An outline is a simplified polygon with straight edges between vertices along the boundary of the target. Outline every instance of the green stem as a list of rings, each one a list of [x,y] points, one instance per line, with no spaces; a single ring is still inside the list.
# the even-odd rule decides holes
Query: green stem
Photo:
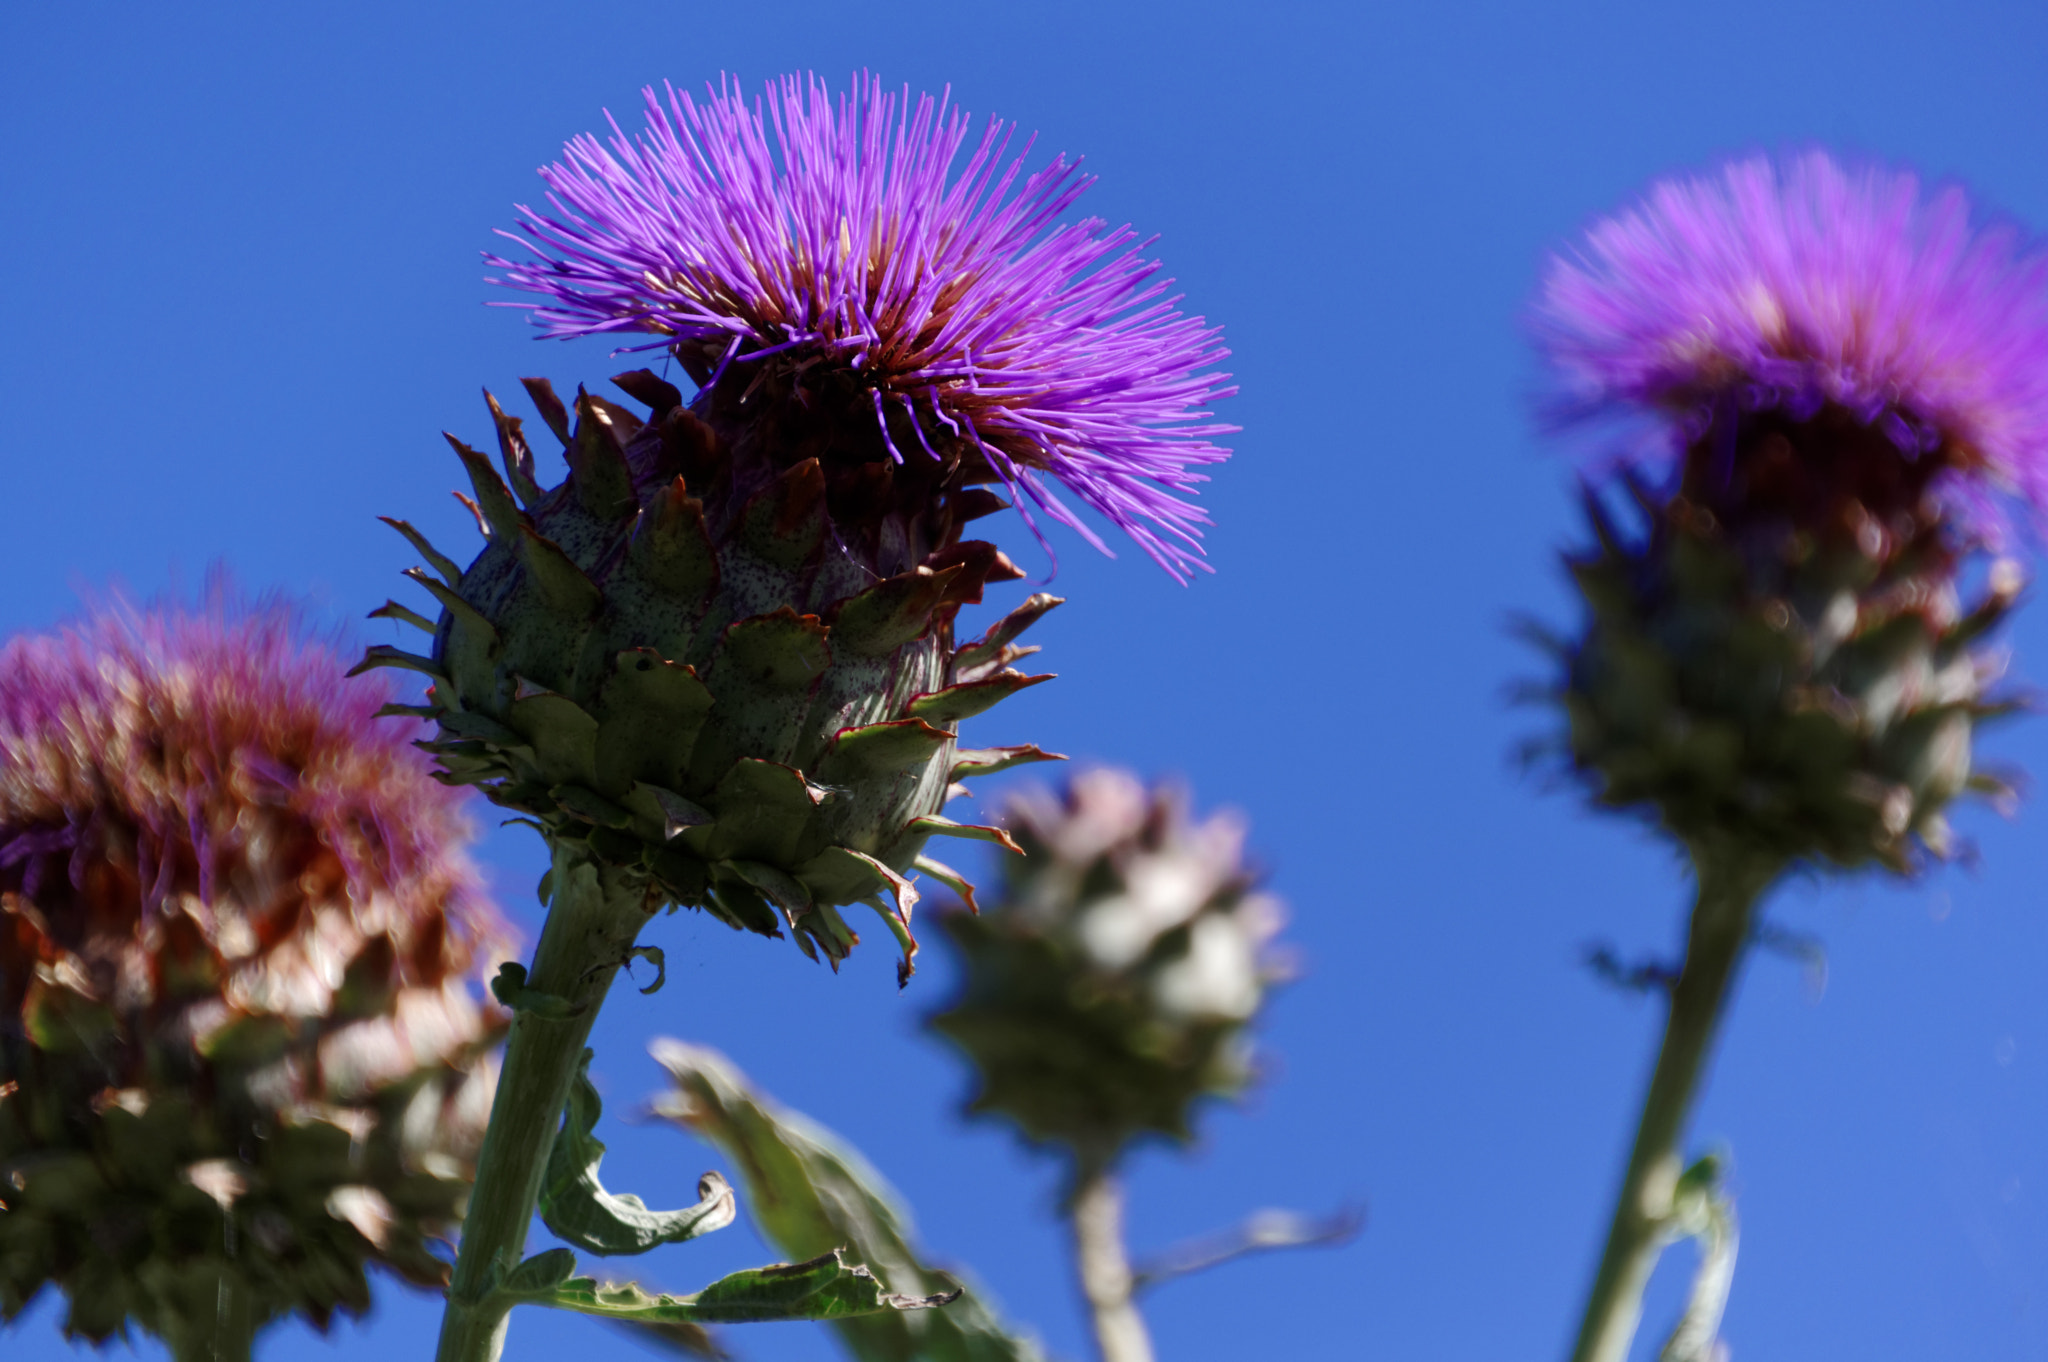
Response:
[[[1698,887],[1684,964],[1672,992],[1666,1028],[1605,1247],[1572,1356],[1572,1362],[1624,1362],[1641,1317],[1643,1293],[1665,1241],[1664,1227],[1682,1168],[1679,1141],[1701,1083],[1706,1059],[1751,931],[1753,906],[1780,867],[1736,851],[1693,847]]]
[[[1134,1301],[1134,1282],[1124,1239],[1122,1190],[1105,1161],[1083,1160],[1077,1169],[1073,1193],[1068,1204],[1082,1293],[1088,1305],[1102,1362],[1153,1362],[1153,1349],[1146,1327]]]
[[[531,992],[566,1000],[570,1015],[552,1017],[530,1008],[515,1011],[451,1281],[437,1355],[438,1362],[496,1362],[502,1352],[509,1306],[492,1291],[499,1271],[509,1271],[522,1256],[548,1156],[581,1057],[607,989],[652,911],[644,887],[615,871],[597,866],[574,844],[552,845],[550,908],[526,983]]]

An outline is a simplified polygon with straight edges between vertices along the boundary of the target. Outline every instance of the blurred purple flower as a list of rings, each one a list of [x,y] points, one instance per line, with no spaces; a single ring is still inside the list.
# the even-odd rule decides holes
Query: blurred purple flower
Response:
[[[14,1317],[51,1282],[70,1298],[65,1330],[100,1341],[134,1323],[197,1357],[226,1292],[245,1300],[252,1325],[295,1310],[323,1328],[336,1310],[359,1313],[371,1303],[366,1268],[379,1264],[425,1286],[443,1281],[447,1266],[430,1247],[459,1221],[492,1092],[501,1015],[473,995],[474,971],[509,945],[510,929],[481,889],[461,800],[410,742],[421,726],[378,718],[388,687],[344,678],[342,662],[281,603],[243,610],[218,586],[204,609],[143,612],[113,603],[54,634],[18,637],[0,649],[0,1168],[17,1169],[0,1202],[0,1321]],[[51,1180],[19,1170],[84,1164],[94,1175]]]
[[[431,779],[432,763],[410,746],[421,725],[376,717],[389,688],[346,679],[334,652],[309,637],[291,608],[275,603],[242,613],[219,590],[204,611],[138,611],[122,604],[109,605],[55,634],[17,637],[0,650],[0,868],[26,861],[27,893],[60,851],[61,872],[78,886],[108,824],[122,825],[121,841],[133,838],[144,915],[167,893],[179,861],[191,866],[200,898],[212,899],[217,874],[238,861],[251,807],[282,809],[332,854],[356,894],[391,893],[409,901],[449,900],[462,936],[500,931],[496,909],[484,899],[466,849],[470,833],[456,793]]]
[[[1994,498],[2016,497],[2041,516],[2048,507],[2048,260],[2009,225],[1973,226],[1967,198],[1953,187],[1925,197],[1913,175],[1871,167],[1846,169],[1818,151],[1777,166],[1761,157],[1728,164],[1717,176],[1660,180],[1638,206],[1594,225],[1581,252],[1550,263],[1533,318],[1556,380],[1553,411],[1566,425],[1645,416],[1676,418],[1674,453],[1704,434],[1718,412],[1776,411],[1802,422],[1830,403],[1885,434],[1907,456],[1938,455],[1944,492],[1983,529],[1995,525]]]
[[[821,380],[844,373],[865,391],[894,458],[946,441],[976,453],[992,475],[1107,553],[1108,549],[1042,481],[1047,472],[1128,534],[1178,580],[1200,567],[1200,528],[1209,517],[1182,495],[1230,452],[1211,441],[1237,427],[1206,422],[1208,404],[1235,391],[1207,367],[1226,357],[1218,329],[1178,312],[1136,232],[1091,218],[1059,226],[1055,221],[1093,181],[1062,156],[1027,176],[1023,156],[1004,162],[1015,128],[992,118],[956,178],[947,173],[969,137],[969,118],[941,97],[898,95],[867,74],[835,102],[823,81],[783,76],[751,108],[728,80],[700,104],[684,93],[645,91],[649,125],[636,141],[612,124],[609,148],[588,134],[568,143],[566,159],[541,170],[557,217],[520,207],[534,261],[486,257],[505,273],[493,282],[543,295],[533,318],[549,337],[651,331],[673,348],[705,386],[771,359]]]

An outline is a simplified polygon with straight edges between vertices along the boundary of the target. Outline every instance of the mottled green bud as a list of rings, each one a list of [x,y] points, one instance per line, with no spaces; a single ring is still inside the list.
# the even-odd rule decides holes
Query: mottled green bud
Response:
[[[781,392],[703,396],[693,410],[668,383],[643,370],[616,381],[653,410],[649,421],[580,391],[572,415],[543,380],[527,380],[528,393],[564,446],[570,476],[542,491],[520,423],[491,402],[506,476],[457,440],[488,547],[463,571],[400,524],[436,569],[409,574],[442,604],[431,658],[375,649],[367,664],[413,666],[433,678],[426,713],[440,724],[436,751],[450,776],[535,819],[552,841],[587,845],[591,855],[646,882],[649,897],[708,910],[731,926],[779,936],[786,925],[806,952],[838,962],[858,939],[838,911],[852,902],[873,905],[899,941],[909,975],[914,871],[955,883],[957,875],[921,853],[932,835],[996,836],[938,815],[955,779],[1045,757],[1034,748],[957,751],[958,722],[1039,681],[1008,666],[1031,651],[1013,640],[1058,600],[1034,595],[975,644],[955,646],[954,615],[989,583],[1021,575],[992,544],[960,540],[962,525],[1005,504],[974,482],[988,476],[960,458],[894,462],[874,426]]]
[[[1630,482],[1641,530],[1626,532],[1589,491],[1586,504],[1597,544],[1566,561],[1587,607],[1583,633],[1559,647],[1569,760],[1603,806],[1640,810],[1688,845],[1727,841],[1772,860],[1911,869],[1916,845],[1941,855],[1950,844],[1944,809],[1967,788],[1999,793],[2004,786],[1971,770],[1975,724],[2008,708],[1994,690],[2004,659],[1981,642],[2012,606],[2022,583],[2016,563],[1993,562],[1968,606],[1961,585],[1972,547],[1931,491],[1939,459],[1902,453],[1888,437],[1832,407],[1798,422],[1773,413],[1726,418],[1691,448],[1681,491],[1666,499]]]
[[[1075,777],[1062,797],[1041,791],[1011,800],[1003,823],[1026,854],[1007,860],[998,902],[982,912],[952,911],[942,919],[965,969],[959,997],[930,1023],[964,1052],[979,1072],[971,1111],[1001,1113],[1033,1141],[1063,1145],[1090,1159],[1106,1159],[1146,1132],[1188,1140],[1196,1101],[1239,1093],[1253,1075],[1247,1027],[1284,971],[1269,947],[1284,915],[1243,862],[1243,824],[1227,813],[1191,822],[1182,793],[1170,787],[1150,789],[1128,772],[1097,769]]]

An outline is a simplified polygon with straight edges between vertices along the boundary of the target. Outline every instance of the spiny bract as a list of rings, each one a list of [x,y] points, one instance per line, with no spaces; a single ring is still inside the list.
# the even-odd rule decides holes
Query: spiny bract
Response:
[[[991,543],[960,540],[962,525],[1003,506],[960,456],[894,462],[872,423],[850,420],[840,404],[768,384],[751,393],[716,386],[687,407],[677,389],[644,369],[614,380],[653,409],[649,421],[579,390],[574,421],[545,380],[526,380],[529,395],[564,446],[570,476],[543,492],[520,423],[490,401],[506,475],[450,436],[470,475],[486,550],[464,571],[398,521],[435,570],[410,572],[444,607],[437,626],[394,603],[379,612],[433,629],[432,657],[376,647],[363,665],[412,666],[433,678],[424,714],[441,726],[435,750],[450,776],[535,819],[551,840],[585,845],[604,864],[644,878],[651,896],[710,911],[732,926],[775,936],[786,923],[806,952],[841,960],[857,939],[837,910],[856,901],[874,906],[898,938],[909,977],[914,871],[965,889],[960,876],[922,851],[934,834],[1006,841],[998,830],[957,824],[938,813],[955,781],[1048,757],[1034,747],[956,750],[958,722],[1039,681],[1007,665],[1032,651],[1014,639],[1059,600],[1035,594],[970,645],[954,646],[953,617],[989,583],[1022,575]]]
[[[359,1313],[371,1303],[365,1268],[378,1263],[421,1285],[445,1281],[447,1266],[427,1246],[459,1220],[493,1083],[482,1056],[500,1028],[465,979],[481,954],[503,947],[505,924],[481,893],[457,796],[437,785],[401,727],[373,717],[386,688],[343,681],[340,663],[279,607],[240,616],[219,600],[206,612],[144,615],[114,608],[56,636],[15,639],[0,655],[0,1316],[15,1317],[49,1283],[69,1297],[66,1331],[102,1341],[131,1322],[184,1348],[211,1329],[221,1300],[237,1301],[260,1322],[293,1311],[324,1327],[335,1309]]]
[[[1634,484],[1642,530],[1628,532],[1588,493],[1597,545],[1566,560],[1588,610],[1582,634],[1558,643],[1569,758],[1604,806],[1645,811],[1681,841],[1701,848],[1723,839],[1782,863],[1812,858],[1852,869],[1874,861],[1901,873],[1913,868],[1915,845],[1945,855],[1951,842],[1944,810],[1967,789],[2009,798],[2004,782],[1971,768],[1974,725],[2011,707],[1996,692],[2003,655],[1980,645],[2018,597],[2018,566],[2000,559],[1975,605],[1963,607],[1950,552],[1931,523],[1921,523],[1916,543],[1900,546],[1870,517],[1857,534],[1735,533],[1705,507],[1682,497],[1668,504]]]
[[[1268,947],[1284,916],[1276,899],[1259,891],[1243,857],[1243,824],[1229,813],[1193,823],[1181,791],[1149,787],[1127,771],[1100,769],[1079,774],[1061,797],[1040,790],[1011,800],[1003,823],[1026,854],[1007,859],[999,901],[985,912],[951,911],[941,920],[965,964],[960,996],[930,1024],[962,1049],[979,1072],[971,1110],[1002,1113],[1032,1140],[1066,1145],[1085,1158],[1109,1159],[1144,1132],[1188,1139],[1193,1106],[1200,1097],[1233,1095],[1252,1078],[1247,1026],[1285,970]]]

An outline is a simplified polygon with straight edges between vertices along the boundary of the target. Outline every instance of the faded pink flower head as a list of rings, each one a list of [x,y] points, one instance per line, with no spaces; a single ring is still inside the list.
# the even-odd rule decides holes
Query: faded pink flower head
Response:
[[[472,987],[477,967],[506,945],[508,926],[481,890],[460,798],[409,743],[419,725],[377,717],[389,694],[383,683],[345,680],[343,663],[282,604],[240,609],[219,589],[203,609],[146,611],[111,604],[52,634],[17,638],[0,650],[0,1318],[15,1315],[49,1282],[71,1297],[68,1331],[101,1340],[132,1322],[177,1344],[231,1280],[260,1320],[296,1310],[317,1322],[370,1304],[364,1268],[374,1262],[424,1284],[446,1271],[426,1244],[458,1218],[493,1085],[487,1051],[502,1024]]]

